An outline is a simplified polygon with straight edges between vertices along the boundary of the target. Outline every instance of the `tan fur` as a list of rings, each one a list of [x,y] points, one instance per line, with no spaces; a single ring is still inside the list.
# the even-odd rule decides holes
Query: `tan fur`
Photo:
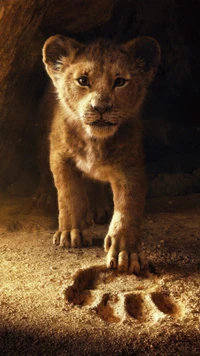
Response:
[[[50,87],[45,99],[48,104],[48,118],[50,125],[50,165],[58,195],[59,217],[59,229],[54,236],[54,243],[69,247],[78,247],[84,245],[90,245],[92,241],[89,229],[93,222],[88,200],[84,187],[82,172],[93,179],[110,183],[113,192],[114,212],[105,241],[105,249],[107,253],[107,266],[122,271],[136,272],[147,267],[147,261],[141,250],[141,226],[146,188],[143,165],[143,155],[141,139],[141,129],[139,113],[148,86],[153,78],[157,66],[160,60],[160,51],[157,42],[153,39],[146,37],[139,38],[122,45],[118,45],[113,42],[100,39],[87,45],[81,44],[72,39],[61,36],[54,36],[46,41],[43,50],[43,59],[47,71],[52,80],[54,89]],[[116,78],[123,78],[127,81],[121,86],[117,86]],[[79,80],[83,77],[88,80],[87,85],[83,86]]]

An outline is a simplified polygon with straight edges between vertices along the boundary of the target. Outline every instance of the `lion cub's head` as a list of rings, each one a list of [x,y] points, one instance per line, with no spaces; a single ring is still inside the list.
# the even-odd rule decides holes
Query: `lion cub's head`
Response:
[[[139,110],[145,95],[146,89],[152,80],[157,67],[160,61],[160,49],[158,44],[154,39],[147,37],[141,37],[120,45],[113,42],[101,39],[95,42],[85,45],[80,43],[73,39],[58,35],[49,38],[46,42],[43,49],[43,59],[47,71],[53,82],[58,94],[60,100],[66,111],[66,116],[70,120],[74,120],[78,125],[82,125],[88,134],[93,137],[106,138],[114,135],[120,126],[127,121],[134,120]]]

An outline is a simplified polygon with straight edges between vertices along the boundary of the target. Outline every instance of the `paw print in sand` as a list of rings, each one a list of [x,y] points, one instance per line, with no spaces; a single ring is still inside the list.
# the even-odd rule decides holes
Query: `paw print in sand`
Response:
[[[155,322],[160,319],[169,316],[175,318],[182,316],[182,309],[175,303],[170,295],[164,292],[156,290],[155,288],[150,288],[149,292],[141,288],[134,288],[134,276],[128,275],[118,275],[114,272],[102,266],[95,266],[83,270],[79,270],[74,277],[73,283],[64,290],[64,296],[66,303],[88,308],[94,311],[98,317],[107,322],[114,323],[118,323],[128,319],[131,320],[141,322]]]

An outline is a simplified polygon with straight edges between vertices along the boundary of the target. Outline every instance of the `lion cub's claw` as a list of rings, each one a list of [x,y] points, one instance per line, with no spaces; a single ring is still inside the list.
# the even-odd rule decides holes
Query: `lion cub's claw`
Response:
[[[140,271],[149,269],[148,268],[148,261],[144,253],[143,252],[139,253],[131,252],[131,253],[126,250],[118,251],[117,247],[116,240],[112,240],[110,236],[107,236],[105,240],[104,246],[105,250],[107,253],[107,267],[113,269],[117,269],[119,273],[120,272],[127,272],[131,274],[138,274]]]
[[[89,229],[86,229],[82,231],[78,229],[74,229],[70,230],[58,231],[54,234],[53,239],[53,244],[58,245],[62,247],[73,248],[79,248],[83,246],[91,246],[92,244],[92,238],[91,233]]]

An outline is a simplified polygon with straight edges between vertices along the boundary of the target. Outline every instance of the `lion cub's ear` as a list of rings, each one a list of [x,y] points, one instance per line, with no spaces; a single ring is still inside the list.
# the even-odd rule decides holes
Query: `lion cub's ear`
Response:
[[[81,45],[80,43],[79,43],[75,40],[74,39],[59,35],[57,35],[50,37],[45,43],[42,51],[43,55],[43,60],[47,72],[52,79],[54,83],[55,83],[59,73],[62,69],[64,65],[69,65],[69,64],[74,57],[78,49],[80,49]]]
[[[123,50],[127,53],[128,53],[130,60],[133,59],[135,66],[141,69],[145,72],[152,72],[152,74],[154,74],[160,62],[161,58],[161,54],[160,47],[157,41],[154,39],[150,37],[139,37],[137,38],[129,41],[123,45]]]

